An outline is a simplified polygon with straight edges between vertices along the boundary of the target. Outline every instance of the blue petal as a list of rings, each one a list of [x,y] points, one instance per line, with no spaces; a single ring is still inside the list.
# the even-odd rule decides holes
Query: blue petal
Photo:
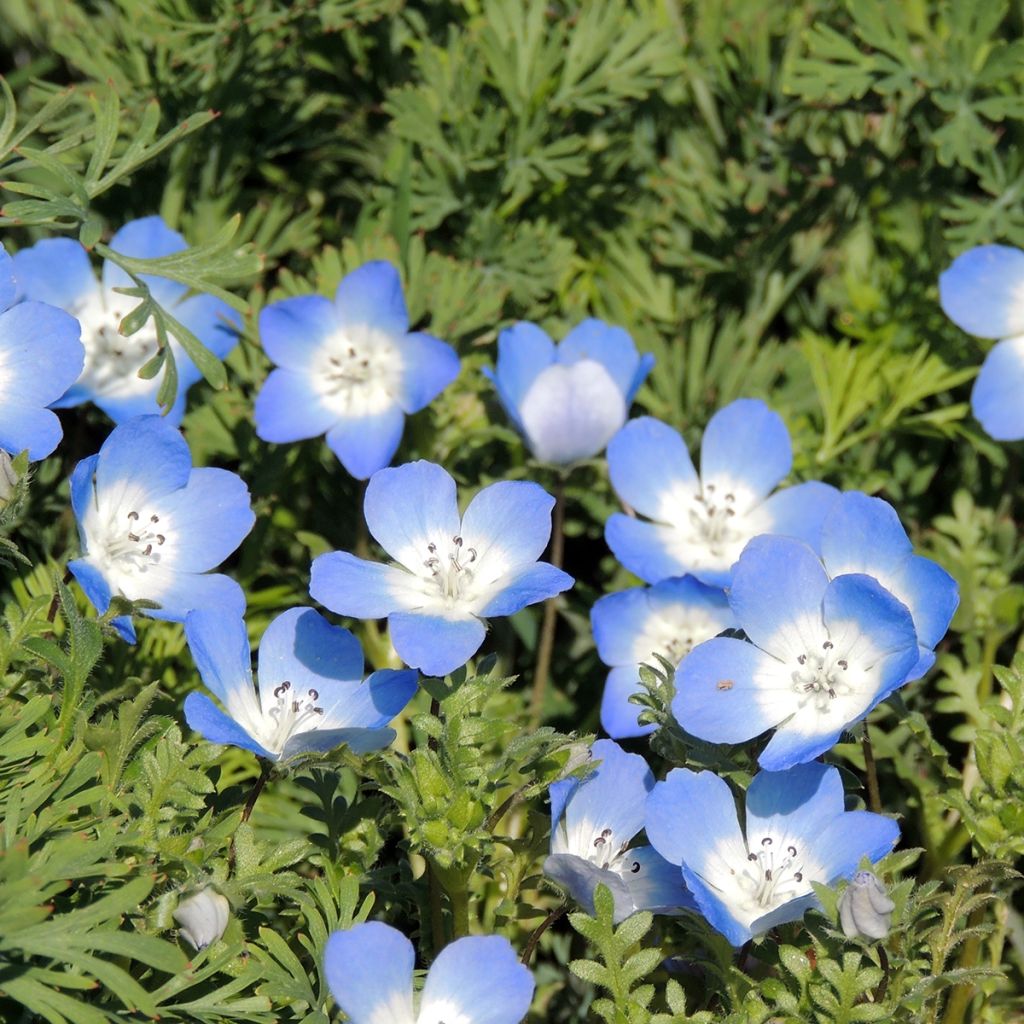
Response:
[[[96,488],[99,495],[107,496],[127,491],[145,498],[160,497],[186,485],[191,471],[191,456],[187,443],[178,431],[159,417],[147,416],[134,419],[115,427],[100,449],[96,470]]]
[[[326,405],[321,396],[312,386],[311,379],[305,372],[296,372],[290,369],[274,369],[267,378],[255,400],[254,415],[257,435],[266,442],[287,443],[310,438],[324,434],[339,421],[337,412]]]
[[[636,666],[636,638],[648,629],[655,614],[648,600],[649,588],[636,587],[601,597],[594,604],[590,612],[591,625],[599,657],[607,666]],[[634,705],[633,712],[639,711]]]
[[[908,560],[893,591],[910,609],[919,641],[926,649],[934,648],[944,636],[959,604],[959,595],[956,580],[938,564],[924,557],[915,555]]]
[[[87,252],[79,242],[64,238],[54,238],[40,241],[31,247],[20,251],[12,259],[19,297],[44,302],[70,312],[82,303],[89,294],[98,289],[98,283]],[[6,305],[0,300],[0,310]]]
[[[730,906],[718,896],[716,890],[707,884],[699,872],[684,864],[682,868],[682,875],[687,888],[692,894],[702,914],[711,926],[719,932],[735,947],[740,947],[754,935],[752,929],[733,916]]]
[[[361,684],[352,701],[350,713],[352,718],[366,722],[368,728],[379,729],[391,722],[406,706],[418,689],[418,674],[411,670],[382,669],[373,673]]]
[[[408,317],[399,274],[396,268],[387,261],[372,261],[361,266],[347,275],[341,282],[336,293],[335,304],[339,321],[346,327],[366,325],[391,335],[404,335],[408,329]]]
[[[68,568],[78,582],[86,596],[100,615],[104,614],[110,606],[111,594],[110,588],[105,578],[98,568],[86,559],[78,559],[68,562]]]
[[[45,458],[55,450],[62,437],[62,428],[57,415],[48,409],[19,404],[9,400],[0,402],[0,449],[15,455],[27,449],[29,461],[37,461]]]
[[[324,957],[325,975],[332,995],[352,1024],[378,1024],[385,1020],[400,1024],[414,1024],[412,977],[415,959],[414,949],[410,941],[394,928],[379,922],[370,922],[356,925],[348,930],[332,932],[326,944]]]
[[[795,766],[810,761],[831,749],[839,740],[846,728],[845,724],[828,720],[819,723],[820,732],[808,733],[800,731],[798,727],[789,728],[785,725],[779,728],[759,756],[758,763],[762,768],[770,772],[782,772]]]
[[[141,416],[159,416],[169,427],[179,427],[185,411],[185,393],[180,391],[170,411],[164,416],[157,400],[160,380],[154,380],[151,387],[143,392],[122,397],[114,397],[106,395],[84,394],[68,404],[81,404],[90,400],[105,413],[114,423],[119,425]],[[77,387],[68,392],[68,397],[78,391]],[[55,403],[56,407],[64,407],[65,401]]]
[[[685,907],[695,909],[696,905],[685,886],[680,868],[666,860],[651,846],[641,846],[629,850],[622,875],[636,910],[648,910],[658,913],[671,913]]]
[[[573,578],[561,570],[545,562],[539,562],[528,566],[511,575],[503,577],[500,582],[501,587],[478,614],[486,618],[511,615],[525,607],[545,600],[571,588],[575,582]]]
[[[570,331],[559,345],[557,351],[557,361],[562,364],[571,364],[586,359],[601,363],[611,376],[624,398],[629,393],[638,369],[639,359],[635,345],[630,335],[624,328],[611,326],[597,319],[590,318],[584,321]]]
[[[80,541],[83,551],[87,551],[87,543],[82,524],[89,507],[95,505],[94,476],[98,455],[94,455],[80,461],[75,467],[70,478],[70,492],[73,512],[77,521]]]
[[[80,328],[76,319],[64,311],[40,302],[23,302],[0,315],[0,364],[3,368],[3,375],[0,379],[0,403],[13,402],[28,407],[35,406],[42,407],[58,400],[77,379],[84,365],[84,349],[80,340]]]
[[[341,325],[334,305],[328,298],[317,295],[290,298],[271,303],[262,310],[259,317],[259,336],[265,352],[276,365],[300,373],[310,373],[311,366],[325,339],[341,330]]]
[[[205,695],[193,692],[186,697],[184,704],[185,717],[190,728],[204,736],[208,741],[216,744],[229,745],[245,749],[270,760],[278,760],[278,756],[269,752],[251,736],[241,725],[219,708]]]
[[[188,248],[186,241],[178,232],[174,231],[158,216],[154,215],[128,222],[117,231],[109,242],[109,248],[122,255],[146,259],[166,256]],[[173,312],[173,307],[187,291],[187,286],[166,278],[142,274],[142,280],[147,284],[154,299],[162,306]],[[108,258],[103,264],[102,279],[104,289],[136,287],[131,278]]]
[[[781,772],[762,771],[755,776],[748,789],[746,797],[746,834],[751,845],[756,845],[756,837],[766,835],[786,837],[802,850],[811,850],[817,862],[819,834],[836,818],[844,813],[844,790],[838,769],[816,762],[798,765]]]
[[[831,510],[823,526],[821,544],[822,559],[830,576],[834,577],[847,573],[865,573],[875,576],[881,581],[884,575],[891,575],[899,571],[912,553],[912,546],[893,507],[881,499],[858,492],[847,492],[840,497]]]
[[[603,868],[581,856],[565,853],[548,854],[543,863],[543,873],[558,883],[588,913],[593,914],[595,909],[593,899],[594,892],[599,884],[604,885],[610,890],[614,901],[613,921],[618,924],[635,912],[636,908],[625,878],[616,872]],[[678,868],[674,868],[681,886],[682,878]]]
[[[0,311],[6,310],[15,300],[17,296],[17,289],[14,274],[14,263],[0,242]]]
[[[286,743],[281,755],[283,760],[307,753],[328,753],[344,745],[353,753],[360,755],[383,749],[392,743],[396,735],[395,730],[388,728],[372,728],[353,727],[349,728],[327,729],[318,728],[293,734]]]
[[[425,407],[458,377],[461,367],[459,356],[450,345],[426,333],[411,333],[394,342],[402,355],[402,376],[399,403],[406,413],[414,413]]]
[[[146,597],[159,602],[160,608],[146,610],[145,614],[151,617],[171,621],[183,622],[187,614],[194,609],[221,608],[227,613],[243,616],[245,609],[245,596],[238,583],[226,575],[209,573],[205,574],[168,571],[153,579],[149,585],[153,588],[145,594],[137,594],[135,599]]]
[[[832,486],[816,481],[811,481],[779,490],[767,498],[758,511],[768,520],[763,527],[764,531],[805,541],[815,552],[820,551],[823,525],[840,496],[840,492]]]
[[[392,644],[403,662],[429,676],[443,677],[466,663],[476,652],[483,642],[485,635],[484,623],[472,616],[454,619],[433,615],[400,612],[391,614],[388,619]]]
[[[1016,248],[998,245],[983,245],[961,254],[939,278],[940,303],[947,316],[962,329],[974,335],[989,338],[1003,338],[1024,333],[1024,252]]]
[[[496,559],[511,573],[534,564],[548,546],[552,525],[551,513],[556,500],[536,483],[521,481],[501,481],[483,488],[471,501],[463,517],[460,531],[466,548],[475,548],[480,564],[489,563]]]
[[[404,414],[399,406],[393,405],[373,415],[342,419],[329,430],[326,436],[327,444],[337,456],[348,473],[357,479],[364,480],[388,465],[394,456],[402,437],[405,419]]]
[[[814,857],[821,865],[828,883],[832,884],[840,878],[849,877],[856,869],[863,856],[875,863],[891,851],[899,839],[899,828],[897,822],[884,816],[863,811],[845,812],[838,817],[815,838]]]
[[[672,550],[674,531],[672,527],[641,521],[627,515],[616,513],[609,518],[605,528],[606,542],[618,561],[631,572],[647,583],[656,583],[666,578],[685,574],[693,568],[682,563]],[[707,574],[701,573],[702,578]]]
[[[637,392],[655,365],[655,358],[651,353],[646,353],[641,356],[638,366],[625,396],[626,400],[627,406],[631,404]]]
[[[691,611],[700,617],[710,619],[716,632],[732,627],[734,622],[726,594],[721,588],[709,586],[692,576],[683,576],[662,580],[647,590],[649,604],[655,613],[662,616]]]
[[[698,478],[691,459],[681,435],[669,426],[651,417],[642,417],[629,421],[608,444],[607,458],[611,482],[618,496],[639,513],[652,519],[667,520],[667,511],[675,502],[674,493],[693,493],[698,485]]]
[[[232,692],[252,693],[251,651],[245,623],[241,615],[214,606],[189,612],[184,621],[184,630],[187,643],[200,675],[207,688],[226,704]]]
[[[519,408],[524,397],[538,375],[555,361],[555,347],[550,337],[538,326],[529,322],[519,322],[499,333],[497,366],[492,378],[504,407],[517,426],[522,429]]]
[[[311,569],[310,594],[315,600],[336,613],[362,619],[373,619],[385,617],[401,606],[400,595],[409,577],[403,570],[359,558],[347,552],[329,552],[314,558]]]
[[[653,724],[642,726],[638,723],[638,717],[642,710],[638,705],[630,702],[629,697],[643,691],[640,684],[638,665],[620,666],[611,669],[606,680],[600,711],[602,728],[614,739],[632,738],[647,735],[655,731],[658,727]]]
[[[1014,338],[996,344],[985,359],[972,391],[971,401],[973,413],[987,433],[996,440],[1009,441],[1024,439],[1024,402],[1020,399],[1024,391],[1024,338]]]

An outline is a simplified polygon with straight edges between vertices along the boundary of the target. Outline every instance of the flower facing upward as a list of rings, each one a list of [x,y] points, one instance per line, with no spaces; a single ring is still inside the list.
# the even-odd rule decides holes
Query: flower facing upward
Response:
[[[622,514],[612,515],[606,526],[606,540],[619,562],[648,583],[689,573],[711,586],[728,587],[732,567],[749,539],[760,534],[773,533],[797,537],[818,548],[823,518],[839,492],[820,482],[807,482],[770,494],[791,469],[792,455],[790,440],[783,421],[760,400],[737,400],[716,413],[707,424],[701,447],[701,474],[696,473],[682,437],[672,428],[647,416],[628,423],[608,444],[608,462],[611,481],[620,498],[652,523]]]
[[[622,328],[613,327],[591,318],[574,327],[557,347],[540,327],[524,321],[502,331],[498,342],[498,359],[495,371],[483,371],[495,384],[500,400],[537,459],[562,467],[598,454],[625,421],[634,396],[654,364],[653,355],[639,356],[630,335]]]
[[[202,694],[192,693],[185,700],[185,715],[189,725],[212,742],[237,746],[275,762],[308,752],[326,752],[345,744],[358,754],[388,745],[396,734],[387,724],[404,708],[417,688],[417,673],[407,670],[380,670],[363,680],[363,653],[358,641],[348,630],[330,624],[312,608],[292,608],[274,619],[264,632],[259,649],[259,692],[254,691],[250,649],[244,621],[239,615],[210,608],[191,612],[185,620],[186,639],[205,685],[220,699],[224,711]]]
[[[319,555],[312,564],[310,594],[333,612],[358,618],[388,617],[392,643],[403,661],[429,675],[441,676],[463,665],[478,650],[485,636],[485,618],[507,615],[568,589],[573,578],[548,563],[538,561],[549,540],[553,499],[537,484],[518,481],[500,481],[479,491],[460,519],[454,480],[442,467],[422,460],[375,473],[367,487],[363,511],[371,535],[400,564],[389,566],[364,560],[343,551]]]
[[[302,296],[271,303],[260,313],[260,338],[267,354],[278,368],[272,371],[257,398],[254,412],[258,436],[269,442],[290,442],[326,434],[326,441],[350,474],[363,480],[390,463],[402,437],[405,415],[424,408],[457,377],[461,365],[454,349],[429,334],[409,331],[408,316],[397,269],[383,260],[362,265],[342,279],[333,302],[322,296]]]
[[[520,1024],[532,1001],[534,984],[530,971],[520,963],[507,939],[497,936],[462,937],[446,946],[437,956],[427,973],[417,1011],[414,1006],[412,978],[416,955],[412,943],[396,929],[380,922],[367,922],[329,935],[325,950],[325,973],[331,993],[351,1024]]]
[[[137,373],[158,351],[156,327],[152,317],[130,336],[120,334],[121,320],[138,305],[139,300],[113,290],[134,287],[132,279],[111,261],[104,261],[100,282],[96,279],[86,249],[72,239],[47,239],[15,255],[15,273],[20,296],[56,304],[79,320],[86,363],[76,383],[54,406],[69,407],[92,401],[117,424],[135,416],[160,413],[157,397],[161,378],[143,379]],[[206,294],[187,296],[188,286],[159,276],[142,276],[156,302],[196,336],[217,358],[224,358],[237,343],[237,316],[224,301]],[[166,256],[187,248],[186,240],[155,215],[126,223],[110,240],[110,248],[128,257],[151,258]],[[187,390],[202,377],[199,371],[174,338],[170,339],[178,376],[177,398],[167,418],[176,425],[182,420]]]
[[[706,920],[736,946],[776,925],[800,919],[817,902],[810,882],[831,884],[852,874],[863,856],[875,862],[891,850],[900,835],[895,821],[873,813],[844,810],[844,793],[838,769],[814,762],[779,772],[762,772],[754,777],[746,793],[745,829],[741,831],[732,793],[725,781],[709,771],[672,770],[664,781],[656,784],[646,803],[646,830],[655,849],[669,861],[681,867],[683,878]]]
[[[161,606],[144,612],[155,618],[182,621],[191,609],[202,607],[227,607],[240,616],[246,604],[240,586],[227,576],[207,572],[233,553],[254,523],[247,486],[236,474],[215,468],[192,468],[189,447],[177,429],[158,416],[138,417],[114,428],[97,454],[78,463],[71,477],[72,505],[78,524],[82,555],[68,566],[97,610],[105,613],[113,594],[135,601],[152,600]],[[113,622],[128,642],[134,642],[134,630],[129,619],[122,615]]]

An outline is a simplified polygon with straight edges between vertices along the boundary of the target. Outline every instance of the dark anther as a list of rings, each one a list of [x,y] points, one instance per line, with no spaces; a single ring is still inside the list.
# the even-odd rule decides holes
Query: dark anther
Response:
[[[600,847],[606,844],[606,840],[603,836],[599,836],[594,839],[593,844],[596,847]]]
[[[324,709],[320,707],[315,707],[312,709],[313,713],[320,715],[324,715]]]
[[[639,873],[641,867],[640,862],[634,861],[630,869],[631,873]]]
[[[468,562],[471,563],[475,561],[477,557],[477,552],[475,548],[469,548],[468,553],[469,557]]]
[[[437,549],[436,545],[432,542],[428,544],[428,551],[431,555],[436,554]]]
[[[159,522],[159,516],[154,514],[155,515],[151,515],[150,520],[151,523],[155,524]]]
[[[300,709],[300,705],[298,701],[292,701],[292,710],[294,713],[298,713]]]
[[[735,497],[732,493],[725,494],[725,501],[730,502],[735,502]]]
[[[773,842],[772,837],[765,837],[762,841],[762,846],[771,846]]]
[[[835,690],[831,687],[829,687],[828,691],[827,691],[830,698],[834,699],[836,695]]]
[[[807,658],[807,654],[803,654],[798,657],[798,663],[802,665],[806,663]]]
[[[846,670],[848,669],[848,663],[845,659],[843,660],[839,660],[837,664],[841,669]]]
[[[756,861],[757,859],[757,855],[753,853],[749,853],[748,856],[748,861]]]
[[[457,547],[461,547],[463,543],[463,538],[457,534],[456,536],[452,538],[452,543]]]
[[[794,880],[800,883],[803,879],[803,876],[801,872],[796,872],[794,875]]]
[[[309,697],[314,701],[319,698],[319,692],[315,689],[310,689],[308,692]]]
[[[612,829],[607,828],[602,831],[601,836],[606,839],[612,836]]]
[[[290,681],[284,680],[281,685],[282,690],[286,691],[290,689],[291,685]]]
[[[129,532],[127,537],[133,542],[139,542],[141,538],[137,535]]]
[[[353,346],[349,346],[348,353],[349,357],[356,357],[356,350]]]
[[[772,880],[772,873],[771,869],[766,869],[765,874],[765,878],[768,882]]]
[[[156,538],[158,545],[163,545],[166,540],[166,536],[158,534]]]
[[[129,520],[139,520],[139,513],[133,510],[128,513]]]
[[[798,852],[795,846],[790,845],[787,849],[791,856],[796,857]]]
[[[152,554],[153,548],[152,543],[149,543],[144,550],[144,555],[148,556]]]
[[[829,650],[833,648],[834,644],[830,641],[826,640],[822,645],[824,650]]]

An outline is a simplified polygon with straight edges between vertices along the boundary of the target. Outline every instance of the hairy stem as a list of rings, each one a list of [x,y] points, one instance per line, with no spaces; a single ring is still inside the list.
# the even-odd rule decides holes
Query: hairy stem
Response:
[[[567,911],[566,905],[562,904],[551,911],[531,935],[521,956],[521,963],[529,967],[534,953],[540,939],[548,928],[560,919]]]
[[[867,723],[865,721],[862,743],[867,779],[869,809],[874,813],[881,814],[882,809],[876,764]]]
[[[536,728],[540,723],[550,670],[557,619],[557,608],[558,596],[553,596],[545,602],[541,629],[539,634],[530,711],[530,728]],[[557,568],[562,568],[564,557],[565,475],[559,477],[555,492],[555,504],[553,512],[549,562]]]
[[[272,769],[272,762],[265,760],[261,760],[261,773],[250,792],[242,811],[240,822],[247,822],[251,816],[258,798],[265,786],[270,776]]]

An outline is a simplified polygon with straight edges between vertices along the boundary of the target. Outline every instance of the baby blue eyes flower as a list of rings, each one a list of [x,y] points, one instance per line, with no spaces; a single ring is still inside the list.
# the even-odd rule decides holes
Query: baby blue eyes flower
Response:
[[[358,618],[388,617],[392,644],[403,661],[429,675],[442,676],[464,665],[483,643],[486,618],[510,615],[528,605],[545,600],[571,587],[574,579],[548,563],[537,561],[549,542],[553,499],[538,484],[505,480],[481,489],[460,518],[454,479],[439,465],[420,461],[376,472],[367,486],[363,510],[370,533],[398,565],[381,565],[341,551],[317,556],[312,565],[310,594],[333,612]]]
[[[362,480],[389,464],[401,440],[406,415],[423,409],[457,377],[461,365],[454,349],[427,333],[411,332],[397,269],[383,260],[362,265],[343,279],[333,301],[321,296],[303,296],[272,303],[261,312],[259,324],[262,346],[277,367],[269,376],[257,398],[254,411],[257,433],[264,441],[284,443],[326,434],[327,443],[351,475]]]
[[[657,783],[647,800],[647,833],[656,850],[669,861],[681,867],[684,880],[706,920],[736,946],[781,923],[798,920],[817,902],[810,882],[830,885],[853,874],[862,856],[875,862],[892,849],[900,835],[895,821],[866,811],[844,811],[844,794],[838,769],[814,762],[779,772],[762,772],[754,777],[746,794],[745,828],[741,831],[733,796],[726,782],[709,771],[671,770],[664,782]]]
[[[920,657],[911,612],[873,578],[857,573],[830,579],[818,556],[806,544],[791,538],[763,536],[750,542],[736,565],[728,599],[737,623],[753,643],[719,636],[698,646],[683,660],[677,675],[672,711],[680,725],[694,736],[715,743],[743,743],[774,727],[776,732],[759,757],[760,766],[773,772],[810,760],[832,747],[842,733],[909,678]]]
[[[670,912],[693,905],[676,867],[664,860],[650,845],[629,848],[629,844],[644,826],[645,801],[654,784],[654,777],[642,756],[626,753],[612,740],[599,740],[592,746],[592,757],[601,764],[585,779],[567,779],[550,787],[552,818],[550,853],[544,863],[544,873],[566,888],[589,913],[594,911],[593,894],[598,883],[607,886],[613,895],[617,923],[639,910]]]
[[[59,419],[46,407],[57,401],[81,372],[84,356],[77,322],[65,312],[41,301],[14,304],[16,291],[12,260],[0,244],[0,451],[16,455],[27,449],[30,461],[42,460],[55,449],[62,435]]]
[[[611,667],[606,683],[601,708],[601,726],[614,739],[641,736],[654,731],[655,725],[641,726],[636,719],[642,709],[628,700],[631,695],[640,692],[639,664],[656,664],[653,655],[660,654],[677,667],[694,646],[735,625],[724,591],[703,585],[695,577],[668,578],[651,587],[629,589],[601,597],[591,609],[591,623],[598,652],[603,662]]]
[[[655,362],[652,355],[639,356],[627,331],[590,318],[571,330],[558,347],[542,329],[526,321],[500,332],[496,371],[483,371],[495,384],[500,400],[538,460],[563,467],[598,454],[625,421],[634,396]]]
[[[808,482],[770,493],[790,471],[792,460],[791,442],[782,419],[761,401],[743,399],[721,409],[710,419],[702,441],[700,476],[696,472],[682,437],[674,429],[648,416],[631,421],[610,442],[607,455],[611,481],[619,497],[650,522],[622,514],[612,515],[606,526],[606,540],[619,562],[646,582],[653,583],[669,577],[691,574],[710,586],[728,587],[733,566],[747,542],[758,534],[773,533],[797,537],[817,549],[824,518],[839,492],[820,482]]]
[[[113,291],[117,288],[134,288],[134,281],[114,263],[105,260],[98,282],[85,248],[71,239],[47,239],[16,254],[14,261],[19,294],[24,298],[48,302],[70,312],[80,323],[86,363],[75,385],[54,406],[64,408],[92,401],[117,424],[131,417],[161,412],[156,398],[161,378],[143,379],[137,373],[158,351],[156,326],[152,318],[130,337],[119,334],[120,321],[137,306],[139,300]],[[154,299],[219,358],[224,358],[237,343],[236,314],[221,300],[203,293],[187,297],[188,286],[167,279],[148,275],[143,277]],[[126,223],[110,240],[110,248],[128,257],[149,258],[165,256],[188,248],[185,239],[156,215]],[[202,375],[175,340],[170,338],[178,375],[178,396],[167,418],[174,426],[182,421],[187,391]]]
[[[161,606],[144,612],[152,617],[181,622],[193,607],[223,607],[241,615],[246,601],[239,585],[226,576],[206,572],[228,558],[252,528],[254,518],[246,485],[236,474],[216,468],[192,468],[190,451],[182,435],[162,417],[146,415],[115,427],[97,454],[78,463],[71,477],[72,508],[77,519],[82,555],[68,566],[100,614],[107,610],[113,594],[135,601],[152,600]],[[120,616],[113,622],[127,641],[134,642],[135,632],[128,617]]]
[[[293,608],[276,617],[266,629],[259,647],[258,693],[254,690],[250,650],[245,624],[239,615],[216,609],[192,610],[185,620],[186,639],[203,681],[223,705],[223,711],[203,694],[193,693],[186,698],[184,709],[187,723],[211,742],[237,746],[275,762],[310,752],[329,752],[344,743],[357,754],[388,746],[396,734],[387,724],[405,707],[417,688],[417,673],[407,670],[380,670],[363,680],[363,653],[358,641],[348,630],[330,624],[312,608]]]
[[[380,922],[369,922],[330,934],[325,951],[325,973],[331,993],[351,1024],[520,1024],[529,1009],[535,985],[528,969],[520,963],[508,940],[500,936],[466,937],[454,941],[442,950],[428,970],[417,1012],[414,1003],[412,978],[416,958],[412,943],[396,929]]]

